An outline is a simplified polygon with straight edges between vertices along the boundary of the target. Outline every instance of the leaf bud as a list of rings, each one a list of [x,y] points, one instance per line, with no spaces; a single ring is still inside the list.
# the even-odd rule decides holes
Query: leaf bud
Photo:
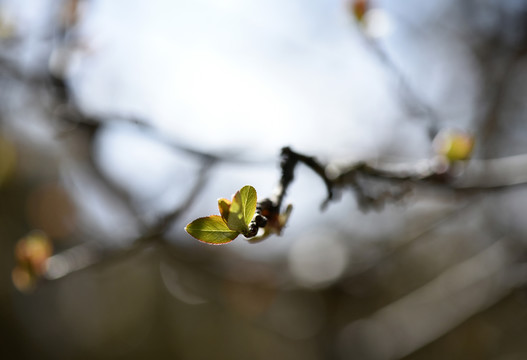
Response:
[[[262,214],[258,214],[254,217],[254,221],[258,227],[262,227],[262,228],[266,226],[267,224],[267,219],[266,217],[261,215]]]
[[[256,236],[258,232],[258,225],[253,221],[251,221],[248,226],[249,230],[248,230],[247,234],[244,234],[247,238]]]

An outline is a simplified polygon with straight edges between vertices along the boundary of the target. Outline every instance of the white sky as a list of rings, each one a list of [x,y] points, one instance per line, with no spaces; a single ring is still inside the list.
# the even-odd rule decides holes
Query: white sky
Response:
[[[313,151],[334,152],[339,150],[349,152],[349,144],[371,151],[386,134],[379,132],[374,142],[364,134],[391,120],[394,109],[388,101],[387,89],[374,62],[358,43],[353,25],[343,11],[341,2],[267,1],[237,1],[221,2],[203,0],[182,2],[104,1],[94,2],[87,22],[83,28],[90,45],[94,47],[94,55],[82,59],[74,76],[77,80],[79,97],[88,109],[112,110],[143,115],[161,129],[195,146],[212,149],[239,148],[275,154],[278,148],[287,144]],[[371,107],[379,103],[384,105],[372,114]]]
[[[353,155],[357,158],[377,157],[381,152],[418,158],[428,156],[426,129],[418,123],[406,121],[394,99],[394,82],[387,81],[385,70],[365,47],[341,0],[230,0],[226,1],[206,0],[173,1],[169,0],[93,0],[87,2],[78,34],[84,48],[76,55],[69,72],[79,102],[87,112],[141,116],[168,136],[197,149],[211,151],[235,150],[256,158],[269,160],[271,165],[259,167],[226,167],[218,169],[211,185],[190,212],[189,219],[216,211],[216,198],[228,196],[245,184],[253,184],[262,196],[268,195],[280,176],[277,167],[279,149],[286,145],[324,159]],[[109,128],[99,140],[99,157],[102,166],[115,180],[124,184],[155,213],[172,208],[189,189],[195,169],[187,159],[180,158],[132,128],[116,125]],[[409,43],[394,21],[385,42],[403,69],[413,69],[410,79],[424,75],[433,81],[421,91],[423,96],[433,98],[445,93],[451,79],[458,75],[444,70],[437,52],[446,51],[429,45],[417,62],[415,55],[423,49]],[[291,225],[293,234],[307,223],[316,224],[323,217],[317,209],[325,191],[322,182],[307,172],[302,172],[287,198],[295,204]],[[415,1],[397,2],[386,1],[387,9],[400,16],[404,7],[420,10],[420,18],[425,19],[438,10],[432,3]],[[13,12],[22,14],[29,23],[38,24],[39,7],[34,11],[13,0]],[[467,113],[466,105],[454,99],[447,111],[460,109]],[[407,52],[415,58],[400,57]]]

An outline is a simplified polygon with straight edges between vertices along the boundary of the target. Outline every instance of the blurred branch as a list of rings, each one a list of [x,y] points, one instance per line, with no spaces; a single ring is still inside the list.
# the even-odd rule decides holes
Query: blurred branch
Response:
[[[464,189],[468,190],[472,189],[479,190],[498,190],[510,187],[527,184],[527,154],[518,155],[494,159],[482,160],[477,159],[471,160],[462,176],[452,180],[451,186],[456,189]]]
[[[288,188],[291,184],[294,178],[294,170],[299,162],[307,166],[317,174],[323,180],[327,190],[327,199],[328,201],[333,198],[333,184],[325,173],[325,169],[314,157],[303,155],[294,151],[289,147],[283,147],[281,153],[281,162],[280,164],[282,172],[278,187],[277,187],[275,196],[273,198],[277,208],[281,208],[283,200],[286,194]]]
[[[366,336],[369,342],[390,351],[389,358],[400,359],[414,352],[448,332],[470,317],[502,299],[512,290],[513,284],[509,281],[505,281],[515,270],[511,265],[517,256],[510,249],[506,239],[500,239],[474,256],[446,270],[430,282],[392,303],[376,311],[372,316],[350,325],[356,331]],[[370,331],[373,329],[399,329],[404,337],[394,336],[394,332]],[[371,354],[375,354],[377,349],[372,347]]]
[[[301,154],[286,146],[282,151],[282,173],[276,194],[273,198],[278,210],[281,206],[285,195],[294,178],[294,171],[298,163],[302,163],[312,169],[324,182],[328,194],[322,205],[323,209],[334,197],[334,190],[350,187],[354,190],[360,207],[364,210],[371,208],[377,209],[390,200],[398,200],[411,190],[411,186],[422,185],[430,185],[458,192],[476,192],[505,189],[512,186],[527,184],[527,154],[496,159],[459,161],[450,163],[445,159],[438,157],[422,161],[409,163],[381,161],[362,161],[346,165],[322,164],[313,157]],[[375,196],[368,192],[369,184],[360,181],[361,177],[386,181],[385,189]],[[389,185],[396,185],[400,187],[395,191],[389,190]]]
[[[488,143],[496,129],[499,122],[501,109],[505,98],[507,85],[519,58],[515,56],[510,56],[505,59],[501,59],[506,63],[502,64],[498,61],[498,65],[487,59],[481,59],[481,70],[485,75],[485,85],[482,91],[482,99],[481,103],[488,104],[484,108],[484,113],[480,114],[482,124],[480,128],[480,141],[483,143]],[[485,150],[489,151],[488,146]],[[499,69],[492,69],[496,67]]]
[[[478,197],[476,198],[472,198],[464,203],[455,207],[456,208],[447,210],[434,219],[429,223],[417,230],[415,234],[409,236],[404,238],[404,242],[398,244],[384,253],[379,255],[377,259],[373,261],[365,267],[353,274],[355,276],[369,271],[373,271],[384,264],[390,259],[395,259],[400,256],[419,241],[425,237],[435,232],[439,229],[450,223],[450,222],[464,213],[470,208],[475,207],[480,203],[481,203],[482,197]],[[438,240],[441,237],[437,237]]]
[[[186,211],[190,208],[191,204],[195,201],[196,197],[202,192],[206,183],[209,178],[210,171],[216,163],[216,159],[207,159],[202,162],[200,170],[199,170],[197,179],[188,194],[186,198],[179,206],[179,207],[164,215],[152,226],[147,230],[145,235],[142,238],[143,241],[147,241],[152,238],[157,238],[163,236],[174,222]]]
[[[370,51],[392,75],[398,83],[400,91],[397,92],[397,96],[401,101],[404,108],[411,117],[422,117],[427,123],[429,137],[433,138],[440,128],[442,122],[440,117],[434,108],[427,103],[414,89],[410,84],[407,78],[397,66],[389,55],[375,39],[371,37],[361,29],[359,33]]]
[[[198,177],[185,199],[178,207],[162,216],[153,224],[143,229],[143,235],[124,248],[108,248],[99,243],[87,242],[66,250],[51,257],[47,261],[45,277],[49,279],[56,279],[67,275],[73,272],[85,269],[92,266],[115,261],[133,256],[151,247],[165,242],[167,232],[170,228],[190,206],[198,195],[203,191],[205,184],[208,179],[208,174],[215,162],[210,160],[204,161],[198,173]]]

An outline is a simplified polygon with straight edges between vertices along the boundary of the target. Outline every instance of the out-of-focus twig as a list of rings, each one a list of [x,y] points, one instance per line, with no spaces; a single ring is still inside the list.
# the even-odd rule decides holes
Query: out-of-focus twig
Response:
[[[321,205],[326,206],[329,201],[334,200],[334,190],[350,187],[354,190],[361,208],[367,209],[371,207],[375,208],[385,201],[400,199],[412,186],[425,185],[453,191],[470,193],[493,190],[507,189],[508,187],[527,184],[527,155],[514,156],[497,159],[460,161],[449,164],[437,158],[415,162],[363,161],[337,167],[332,164],[322,164],[313,157],[300,154],[287,147],[282,150],[282,174],[274,199],[276,206],[280,208],[288,188],[292,184],[295,167],[299,163],[303,163],[312,169],[325,183],[328,193],[327,197]],[[383,191],[379,196],[371,196],[366,193],[366,188],[359,180],[359,176],[384,181],[387,185],[396,185],[400,187],[398,191],[393,192]]]
[[[206,159],[202,164],[197,176],[197,178],[185,199],[177,208],[165,214],[152,226],[148,229],[142,239],[143,241],[158,237],[162,237],[174,222],[186,211],[187,211],[196,198],[203,190],[206,183],[209,179],[209,172],[216,163],[216,159]]]
[[[323,180],[327,190],[327,199],[328,201],[333,198],[333,184],[325,173],[325,168],[313,157],[304,155],[294,151],[289,147],[283,147],[281,153],[281,162],[280,164],[282,172],[280,180],[273,199],[277,207],[281,208],[283,200],[286,194],[287,190],[294,178],[294,173],[296,166],[299,162],[307,166],[311,169]]]
[[[411,117],[419,117],[426,122],[428,129],[428,133],[432,139],[438,131],[442,122],[440,117],[435,109],[431,106],[420,96],[418,94],[410,84],[407,78],[397,66],[389,55],[376,40],[370,37],[363,32],[360,32],[365,43],[370,51],[395,78],[400,88],[397,94],[404,108]]]

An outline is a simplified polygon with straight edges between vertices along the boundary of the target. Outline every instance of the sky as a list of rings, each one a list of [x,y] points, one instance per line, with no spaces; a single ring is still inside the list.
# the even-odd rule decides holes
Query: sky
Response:
[[[208,149],[241,148],[268,155],[285,144],[315,151],[331,152],[341,147],[347,151],[351,142],[360,147],[375,147],[360,133],[385,121],[386,113],[391,110],[386,89],[366,50],[356,45],[359,40],[341,2],[305,2],[251,1],[206,2],[202,0],[189,2],[93,2],[90,13],[94,14],[81,29],[94,49],[93,55],[79,59],[78,71],[72,70],[72,75],[76,81],[79,98],[86,108],[102,111],[115,110],[125,113],[142,114],[159,128],[180,140]],[[360,120],[376,101],[386,103],[384,111],[369,117],[367,122]],[[334,141],[312,141],[317,138]],[[255,144],[254,138],[262,139]]]
[[[255,162],[257,166],[226,165],[215,170],[205,191],[190,208],[188,220],[216,212],[216,198],[229,196],[245,184],[252,184],[262,196],[270,195],[279,177],[278,165],[280,147],[286,146],[316,156],[323,161],[330,159],[367,159],[385,155],[420,159],[431,154],[426,130],[421,122],[408,120],[394,96],[397,82],[366,45],[360,29],[350,16],[343,0],[231,0],[227,1],[199,0],[188,1],[94,0],[83,3],[83,17],[73,35],[78,45],[66,71],[77,101],[86,113],[139,117],[175,142],[203,151],[232,153]],[[116,119],[97,139],[97,160],[107,175],[131,191],[151,218],[174,207],[189,190],[195,178],[196,164],[153,140],[135,127]],[[444,57],[448,49],[427,44],[427,36],[412,34],[397,24],[402,21],[409,23],[429,20],[446,2],[384,1],[382,18],[385,31],[380,41],[412,83],[427,80],[419,95],[426,99],[444,99],[452,96],[447,87],[459,74],[446,67]],[[292,238],[305,231],[306,224],[316,225],[356,210],[348,202],[333,206],[323,215],[317,210],[325,191],[320,179],[301,168],[287,199],[296,205],[288,232]],[[27,7],[16,1],[7,1],[8,9],[30,25],[27,30],[36,40],[44,24],[41,15],[46,5]],[[103,198],[86,192],[82,201],[103,227],[115,228],[115,218],[108,215]],[[470,112],[470,106],[453,96],[446,110],[465,115]],[[468,81],[456,85],[469,94],[475,84]],[[38,46],[38,39],[28,45],[28,60]],[[470,65],[464,57],[460,56],[461,72]],[[357,215],[357,221],[364,221],[363,215]],[[391,222],[384,222],[389,233]],[[185,224],[178,224],[179,233]]]

